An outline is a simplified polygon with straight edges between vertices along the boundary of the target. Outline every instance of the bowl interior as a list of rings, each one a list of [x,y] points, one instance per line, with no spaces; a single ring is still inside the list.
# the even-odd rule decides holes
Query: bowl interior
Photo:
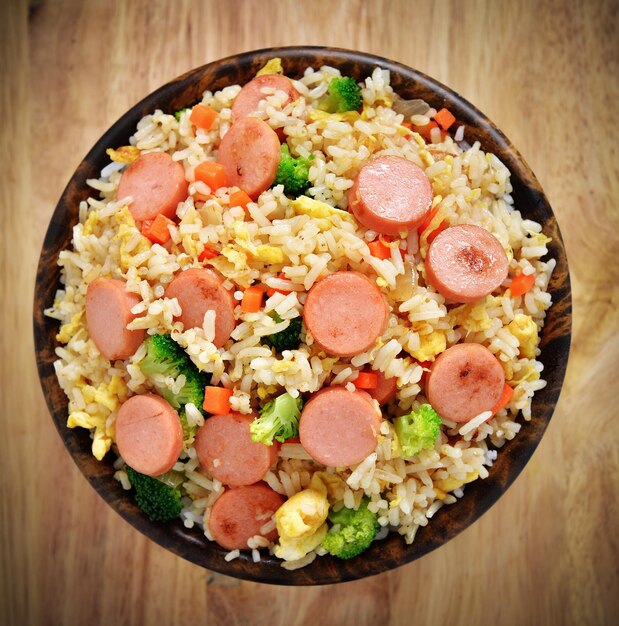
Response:
[[[104,134],[80,164],[63,193],[52,217],[42,248],[36,279],[34,305],[34,331],[37,362],[41,383],[52,418],[68,450],[78,467],[102,497],[133,526],[156,542],[180,556],[209,569],[236,577],[271,583],[297,585],[332,583],[356,579],[386,571],[416,559],[451,539],[481,516],[501,495],[517,477],[538,444],[549,422],[560,392],[568,360],[571,326],[571,300],[568,267],[564,246],[556,219],[536,178],[509,140],[479,111],[456,93],[422,73],[383,58],[348,50],[314,47],[291,47],[256,51],[233,56],[193,70],[155,91],[133,107]],[[533,419],[524,425],[518,436],[503,447],[487,478],[468,485],[464,496],[457,504],[440,509],[429,525],[419,530],[413,545],[406,545],[400,536],[394,534],[374,544],[360,557],[346,561],[327,556],[316,559],[310,566],[294,571],[285,571],[277,560],[267,555],[256,565],[246,553],[229,563],[222,559],[226,551],[207,540],[198,529],[187,530],[179,520],[166,524],[150,522],[113,477],[112,454],[99,463],[91,454],[89,433],[82,429],[68,429],[66,425],[68,402],[54,374],[57,322],[43,315],[43,310],[52,305],[61,278],[57,260],[59,252],[69,246],[80,202],[89,196],[86,178],[96,178],[107,163],[106,148],[126,144],[138,121],[156,108],[171,112],[197,103],[205,90],[215,91],[228,85],[245,83],[272,56],[281,56],[287,76],[300,77],[307,66],[332,65],[358,80],[365,79],[377,65],[390,71],[392,88],[403,98],[422,98],[437,109],[446,106],[466,128],[466,141],[480,140],[482,149],[495,153],[511,171],[515,206],[527,217],[541,223],[552,241],[548,249],[557,262],[549,288],[553,300],[541,338],[541,355],[547,387],[535,393],[532,409]]]

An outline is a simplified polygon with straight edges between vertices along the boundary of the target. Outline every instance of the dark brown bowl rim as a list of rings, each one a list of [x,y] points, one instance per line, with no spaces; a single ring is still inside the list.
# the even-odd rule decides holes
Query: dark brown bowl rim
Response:
[[[134,106],[103,134],[78,167],[59,200],[45,236],[36,276],[33,321],[37,366],[43,392],[55,425],[66,447],[80,470],[105,501],[135,528],[168,550],[205,568],[231,576],[256,582],[289,585],[328,584],[353,580],[377,574],[411,562],[452,539],[484,514],[516,479],[540,441],[558,400],[567,365],[571,335],[571,300],[570,281],[565,249],[558,225],[539,183],[522,157],[505,136],[486,116],[458,94],[427,75],[396,62],[363,52],[315,46],[293,46],[258,50],[230,56],[190,71],[153,92]],[[374,544],[362,555],[347,562],[328,556],[318,558],[307,567],[293,571],[284,570],[277,559],[264,554],[262,562],[255,564],[247,552],[231,562],[224,561],[225,550],[205,539],[199,529],[187,530],[179,520],[166,524],[150,522],[115,481],[110,457],[99,463],[91,456],[89,434],[81,429],[70,430],[66,427],[67,401],[56,379],[53,366],[57,322],[43,315],[43,310],[51,305],[59,282],[58,253],[69,244],[72,226],[77,222],[77,202],[88,195],[86,178],[96,177],[107,161],[105,148],[125,144],[139,119],[156,108],[173,111],[197,102],[205,88],[215,89],[249,79],[257,69],[274,56],[280,57],[291,75],[304,66],[333,65],[360,81],[377,66],[390,70],[394,90],[406,97],[422,97],[437,109],[445,105],[467,126],[467,141],[480,140],[482,148],[497,155],[511,171],[515,203],[525,216],[540,222],[554,239],[548,248],[558,263],[549,288],[554,297],[542,336],[542,360],[547,387],[536,393],[533,404],[533,421],[524,423],[519,435],[503,447],[487,479],[468,485],[464,497],[457,503],[439,510],[428,526],[419,529],[415,542],[409,546],[396,533]]]

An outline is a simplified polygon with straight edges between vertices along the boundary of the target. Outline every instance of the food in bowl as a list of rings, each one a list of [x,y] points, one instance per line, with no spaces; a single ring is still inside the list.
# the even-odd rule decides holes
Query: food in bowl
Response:
[[[410,543],[441,507],[457,502],[469,482],[487,477],[498,450],[530,418],[533,393],[544,386],[537,339],[551,301],[547,288],[555,260],[542,261],[548,241],[538,223],[522,218],[510,195],[509,172],[497,157],[466,143],[466,129],[445,109],[437,111],[420,101],[403,101],[390,89],[388,72],[378,68],[359,85],[333,68],[308,69],[298,81],[285,77],[275,59],[252,82],[205,94],[200,104],[178,112],[155,111],[141,120],[128,146],[109,146],[111,162],[90,185],[100,194],[81,204],[72,247],[59,255],[64,283],[48,313],[61,321],[56,374],[69,399],[68,426],[91,429],[95,458],[116,453],[116,477],[154,521],[180,517],[187,528],[196,526],[225,549],[228,561],[249,549],[255,561],[266,548],[292,570],[324,554],[350,559],[392,531]]]

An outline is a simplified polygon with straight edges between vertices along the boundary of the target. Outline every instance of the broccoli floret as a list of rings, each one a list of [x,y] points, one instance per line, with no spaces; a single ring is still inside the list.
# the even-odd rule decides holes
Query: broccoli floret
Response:
[[[300,336],[302,325],[301,317],[297,317],[290,320],[288,327],[274,334],[265,336],[263,342],[272,347],[279,353],[285,350],[293,350],[298,348],[301,341]],[[282,322],[282,318],[278,314],[274,312],[272,316],[276,323]]]
[[[330,522],[337,526],[332,527],[326,535],[321,546],[332,555],[342,559],[348,559],[356,556],[368,548],[376,536],[380,528],[377,514],[370,511],[367,507],[368,499],[364,498],[357,510],[344,507],[339,512],[330,512],[328,517]]]
[[[409,414],[398,417],[393,420],[395,429],[399,442],[403,457],[406,458],[417,455],[423,449],[433,449],[436,440],[440,433],[441,419],[430,404],[422,404],[418,411],[414,411]]]
[[[181,494],[180,489],[171,487],[157,479],[140,473],[127,465],[125,469],[132,487],[135,491],[135,499],[136,503],[148,516],[153,521],[165,522],[177,518],[183,508],[180,502]]]
[[[349,77],[337,77],[332,79],[329,84],[327,97],[319,103],[319,108],[330,113],[343,113],[347,111],[356,111],[361,107],[362,101],[362,96],[361,89],[354,79]]]
[[[180,110],[179,110],[174,113],[174,118],[175,116],[176,120],[180,122],[181,116],[184,112],[189,111],[192,109],[190,108],[184,108]]]
[[[187,419],[185,410],[182,406],[178,412],[181,425],[183,433],[183,437],[184,447],[188,447],[194,442],[197,429],[197,425],[190,426]]]
[[[140,369],[147,375],[162,374],[167,377],[178,378],[181,374],[185,376],[186,382],[177,394],[166,387],[157,387],[160,394],[176,409],[188,403],[192,403],[201,411],[204,399],[204,387],[210,383],[210,374],[199,371],[185,351],[175,342],[169,334],[150,335],[145,341],[147,349],[147,353],[143,360],[139,362]]]
[[[284,393],[267,403],[260,412],[260,417],[254,419],[250,427],[252,441],[272,445],[274,437],[278,442],[283,442],[288,438],[298,436],[298,425],[302,404],[301,398],[293,398],[289,393]]]
[[[311,162],[314,158],[314,154],[307,158],[301,157],[295,158],[291,156],[288,145],[285,143],[281,145],[281,159],[277,171],[274,185],[283,184],[285,193],[295,197],[304,193],[311,185],[308,175]]]

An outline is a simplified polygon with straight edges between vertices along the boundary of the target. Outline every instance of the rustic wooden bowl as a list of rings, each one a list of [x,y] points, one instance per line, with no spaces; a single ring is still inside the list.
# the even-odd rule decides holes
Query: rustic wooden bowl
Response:
[[[512,144],[488,118],[456,93],[424,74],[384,58],[347,50],[316,47],[289,47],[248,52],[223,59],[193,70],[157,90],[130,109],[101,137],[76,170],[60,199],[53,215],[44,241],[37,272],[34,303],[34,330],[37,362],[41,383],[54,423],[74,461],[91,484],[110,506],[137,529],[159,544],[180,556],[206,568],[235,577],[268,583],[292,585],[325,584],[352,580],[380,573],[413,561],[450,540],[484,514],[514,481],[537,446],[549,422],[559,396],[567,364],[571,332],[571,305],[570,282],[565,249],[555,216],[536,178]],[[132,499],[113,478],[112,454],[99,463],[91,454],[91,441],[85,429],[67,429],[67,400],[57,381],[53,366],[57,321],[44,317],[43,310],[52,304],[59,282],[58,253],[70,245],[73,225],[77,222],[78,206],[91,192],[85,182],[87,178],[96,178],[107,163],[106,148],[126,144],[140,118],[157,108],[172,112],[197,102],[205,90],[215,91],[229,85],[246,83],[265,62],[274,56],[281,56],[287,76],[299,77],[307,66],[319,67],[324,64],[337,67],[346,75],[362,81],[377,66],[390,70],[393,89],[404,98],[422,98],[436,108],[447,107],[466,125],[467,141],[480,140],[483,149],[495,153],[511,171],[515,205],[525,216],[543,224],[545,233],[552,237],[550,253],[558,262],[549,287],[553,300],[541,338],[541,357],[548,386],[535,394],[532,421],[524,425],[518,436],[503,447],[487,479],[469,485],[461,501],[439,511],[427,527],[420,529],[413,545],[406,545],[401,537],[394,534],[374,544],[359,557],[346,561],[327,556],[318,558],[308,567],[290,572],[282,568],[279,561],[267,555],[256,565],[246,553],[231,562],[224,561],[225,550],[206,540],[199,529],[187,530],[180,521],[164,524],[151,522],[134,504]]]

